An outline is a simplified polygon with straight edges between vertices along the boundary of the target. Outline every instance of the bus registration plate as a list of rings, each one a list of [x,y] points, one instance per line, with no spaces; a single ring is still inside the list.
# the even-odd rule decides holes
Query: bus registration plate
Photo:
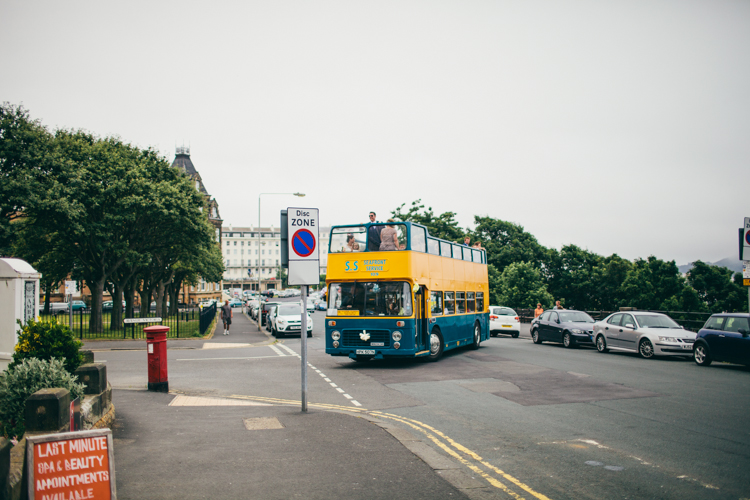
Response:
[[[375,355],[375,350],[367,349],[357,349],[356,352],[357,355]]]

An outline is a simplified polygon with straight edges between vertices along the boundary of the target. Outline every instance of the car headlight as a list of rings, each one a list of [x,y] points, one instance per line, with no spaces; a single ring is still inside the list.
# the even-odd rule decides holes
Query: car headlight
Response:
[[[572,329],[571,332],[575,334],[584,334],[585,332],[583,330],[577,329]]]
[[[341,332],[333,330],[331,334],[331,338],[336,341],[340,339],[340,333]]]
[[[677,338],[673,337],[659,336],[659,341],[668,342],[677,342]]]
[[[402,333],[399,331],[394,331],[392,334],[392,336],[393,340],[397,342],[400,341],[402,337]]]

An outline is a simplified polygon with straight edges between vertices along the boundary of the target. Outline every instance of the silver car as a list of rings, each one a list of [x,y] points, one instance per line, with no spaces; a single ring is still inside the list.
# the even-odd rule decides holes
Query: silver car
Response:
[[[696,338],[696,333],[685,330],[668,316],[660,313],[634,311],[615,313],[594,324],[594,339],[598,351],[603,353],[610,351],[636,352],[644,358],[651,358],[655,356],[681,356],[692,357],[692,348]]]

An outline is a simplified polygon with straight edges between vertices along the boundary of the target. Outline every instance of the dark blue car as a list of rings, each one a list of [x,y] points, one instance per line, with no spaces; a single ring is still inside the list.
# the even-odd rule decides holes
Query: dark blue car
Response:
[[[746,365],[750,365],[750,314],[742,313],[724,313],[712,315],[698,333],[693,349],[693,358],[698,365],[707,366],[714,361],[722,361]]]
[[[534,343],[539,344],[545,341],[557,342],[562,343],[565,347],[572,348],[578,345],[595,345],[592,337],[594,321],[586,312],[571,310],[547,310],[540,316],[532,321],[531,328],[531,335]]]

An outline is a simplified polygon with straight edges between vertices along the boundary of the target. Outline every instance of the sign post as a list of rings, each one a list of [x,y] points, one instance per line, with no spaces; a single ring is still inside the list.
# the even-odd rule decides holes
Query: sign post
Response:
[[[297,208],[289,207],[286,212],[286,222],[288,241],[288,285],[301,285],[301,373],[302,391],[301,400],[303,413],[307,411],[307,305],[308,285],[318,285],[320,278],[319,251],[319,213],[317,208]],[[285,216],[282,212],[282,223]]]
[[[74,295],[78,296],[77,281],[67,280],[65,283],[65,293],[68,298],[69,310],[69,328],[73,331],[73,319],[72,298]]]
[[[740,244],[740,258],[743,262],[743,285],[748,287],[748,310],[750,313],[750,217],[745,217],[743,228],[739,230],[741,239]]]

